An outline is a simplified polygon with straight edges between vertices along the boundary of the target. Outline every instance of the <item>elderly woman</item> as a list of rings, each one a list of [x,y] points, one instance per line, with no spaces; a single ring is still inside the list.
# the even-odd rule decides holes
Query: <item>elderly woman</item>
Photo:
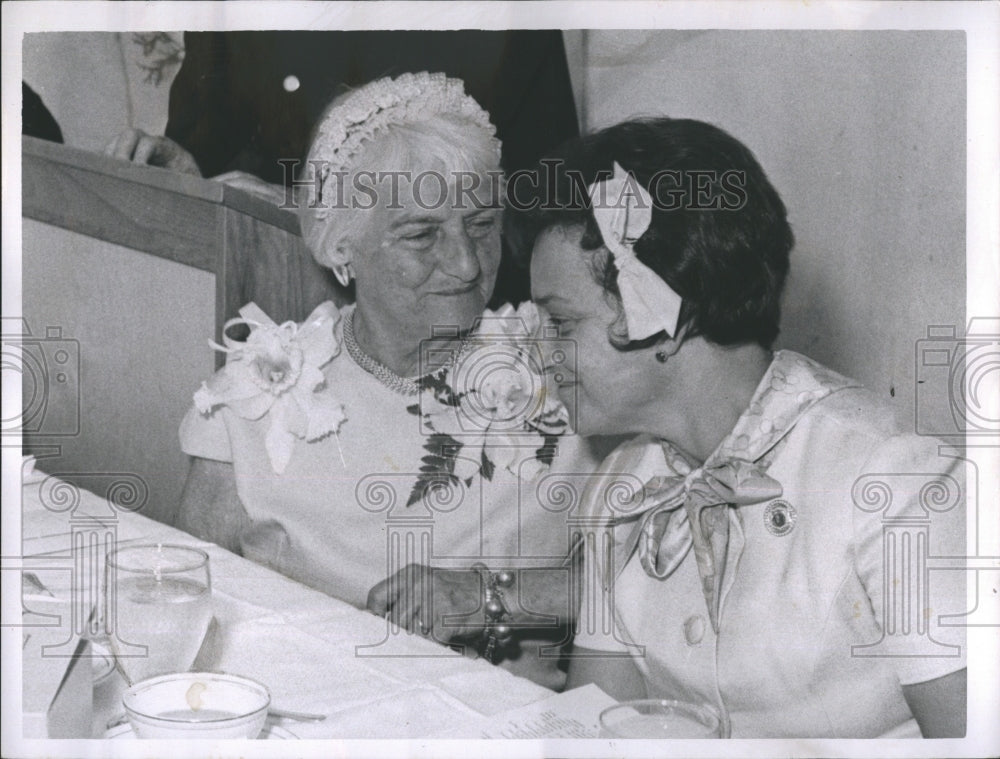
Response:
[[[565,516],[536,499],[536,483],[553,471],[591,471],[594,464],[567,433],[565,409],[545,394],[543,360],[531,352],[538,319],[530,306],[484,314],[500,258],[501,176],[498,143],[488,116],[463,90],[462,82],[440,74],[405,74],[354,90],[331,104],[317,128],[308,161],[315,175],[302,206],[303,235],[319,262],[331,268],[345,286],[352,282],[357,302],[340,310],[323,303],[303,324],[275,324],[252,304],[238,321],[251,327],[245,343],[226,339],[227,364],[197,394],[181,429],[182,448],[194,458],[178,524],[189,531],[257,560],[358,607],[387,615],[396,624],[444,642],[478,636],[489,657],[550,686],[561,684],[552,658],[538,659],[524,637],[560,643],[570,620]],[[536,628],[536,634],[509,640],[520,626]]]
[[[583,506],[604,525],[586,558],[584,593],[567,688],[594,682],[619,699],[666,697],[713,705],[736,737],[806,737],[951,736],[964,734],[965,666],[962,628],[938,625],[941,615],[965,612],[962,572],[931,572],[929,600],[921,602],[907,579],[925,577],[905,542],[883,541],[883,517],[898,525],[929,523],[929,554],[964,555],[964,510],[955,459],[939,458],[936,441],[899,433],[888,406],[850,380],[795,352],[770,350],[779,325],[779,303],[793,243],[784,205],[751,153],[728,134],[703,122],[662,118],[621,123],[575,142],[555,155],[560,170],[530,193],[524,181],[518,204],[533,208],[530,225],[532,296],[579,351],[577,372],[564,372],[558,394],[574,408],[578,433],[635,435],[606,458]]]

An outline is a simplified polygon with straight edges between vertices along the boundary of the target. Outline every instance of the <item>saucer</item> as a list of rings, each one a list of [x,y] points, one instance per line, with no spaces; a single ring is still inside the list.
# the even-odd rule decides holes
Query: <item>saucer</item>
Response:
[[[297,739],[297,736],[285,728],[276,724],[269,719],[265,724],[261,732],[258,736],[256,740],[282,740]],[[133,729],[127,722],[116,726],[105,732],[103,738],[111,740],[115,739],[134,740],[139,740]]]

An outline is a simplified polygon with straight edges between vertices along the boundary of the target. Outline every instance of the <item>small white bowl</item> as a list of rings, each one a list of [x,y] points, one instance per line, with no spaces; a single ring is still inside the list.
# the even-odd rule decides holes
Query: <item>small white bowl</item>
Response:
[[[222,673],[178,673],[154,677],[135,684],[124,693],[123,702],[128,720],[139,738],[228,739],[253,739],[259,735],[267,717],[271,697],[266,687],[251,679]]]

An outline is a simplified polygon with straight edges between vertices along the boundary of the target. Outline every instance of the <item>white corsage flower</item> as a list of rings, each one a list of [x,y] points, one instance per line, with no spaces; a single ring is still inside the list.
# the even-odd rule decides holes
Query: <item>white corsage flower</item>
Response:
[[[553,353],[561,350],[565,357],[566,349],[562,341],[547,338],[542,332],[541,317],[534,303],[525,301],[516,310],[508,303],[495,312],[486,311],[475,334],[481,344],[464,357],[453,374],[452,390],[461,397],[469,415],[481,418],[492,429],[506,428],[514,429],[528,428],[561,435],[568,421],[566,409],[558,399],[553,378]]]
[[[568,414],[556,395],[550,367],[551,352],[559,347],[558,341],[548,340],[541,333],[541,320],[535,304],[525,302],[517,310],[508,304],[493,312],[486,310],[456,365],[424,387],[419,404],[410,410],[421,415],[424,429],[429,436],[426,447],[432,454],[423,461],[431,475],[444,472],[468,484],[477,473],[490,480],[498,466],[529,481],[550,464],[555,454],[557,440],[568,428]],[[422,492],[419,480],[410,501]]]
[[[333,303],[328,301],[317,307],[301,325],[289,321],[278,325],[253,302],[240,309],[240,317],[228,320],[223,331],[223,346],[210,341],[212,347],[227,354],[226,365],[194,394],[195,407],[203,414],[210,414],[214,408],[224,404],[242,419],[256,420],[268,415],[269,424],[264,444],[274,471],[280,474],[286,469],[296,437],[311,442],[337,431],[346,418],[343,407],[327,386],[321,368],[339,353],[340,346],[333,331],[341,316]],[[225,333],[236,324],[246,324],[251,330],[245,342],[237,342]]]

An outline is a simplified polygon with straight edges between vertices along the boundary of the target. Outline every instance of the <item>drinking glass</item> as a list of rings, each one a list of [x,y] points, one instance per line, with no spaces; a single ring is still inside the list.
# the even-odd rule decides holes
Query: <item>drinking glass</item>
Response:
[[[601,737],[622,738],[691,739],[728,737],[726,724],[717,710],[709,704],[698,704],[670,699],[645,699],[624,702],[605,709],[600,715]]]
[[[170,544],[124,546],[107,554],[104,582],[111,648],[126,677],[134,683],[158,675],[190,670],[205,636],[212,616],[209,555],[200,549]]]

